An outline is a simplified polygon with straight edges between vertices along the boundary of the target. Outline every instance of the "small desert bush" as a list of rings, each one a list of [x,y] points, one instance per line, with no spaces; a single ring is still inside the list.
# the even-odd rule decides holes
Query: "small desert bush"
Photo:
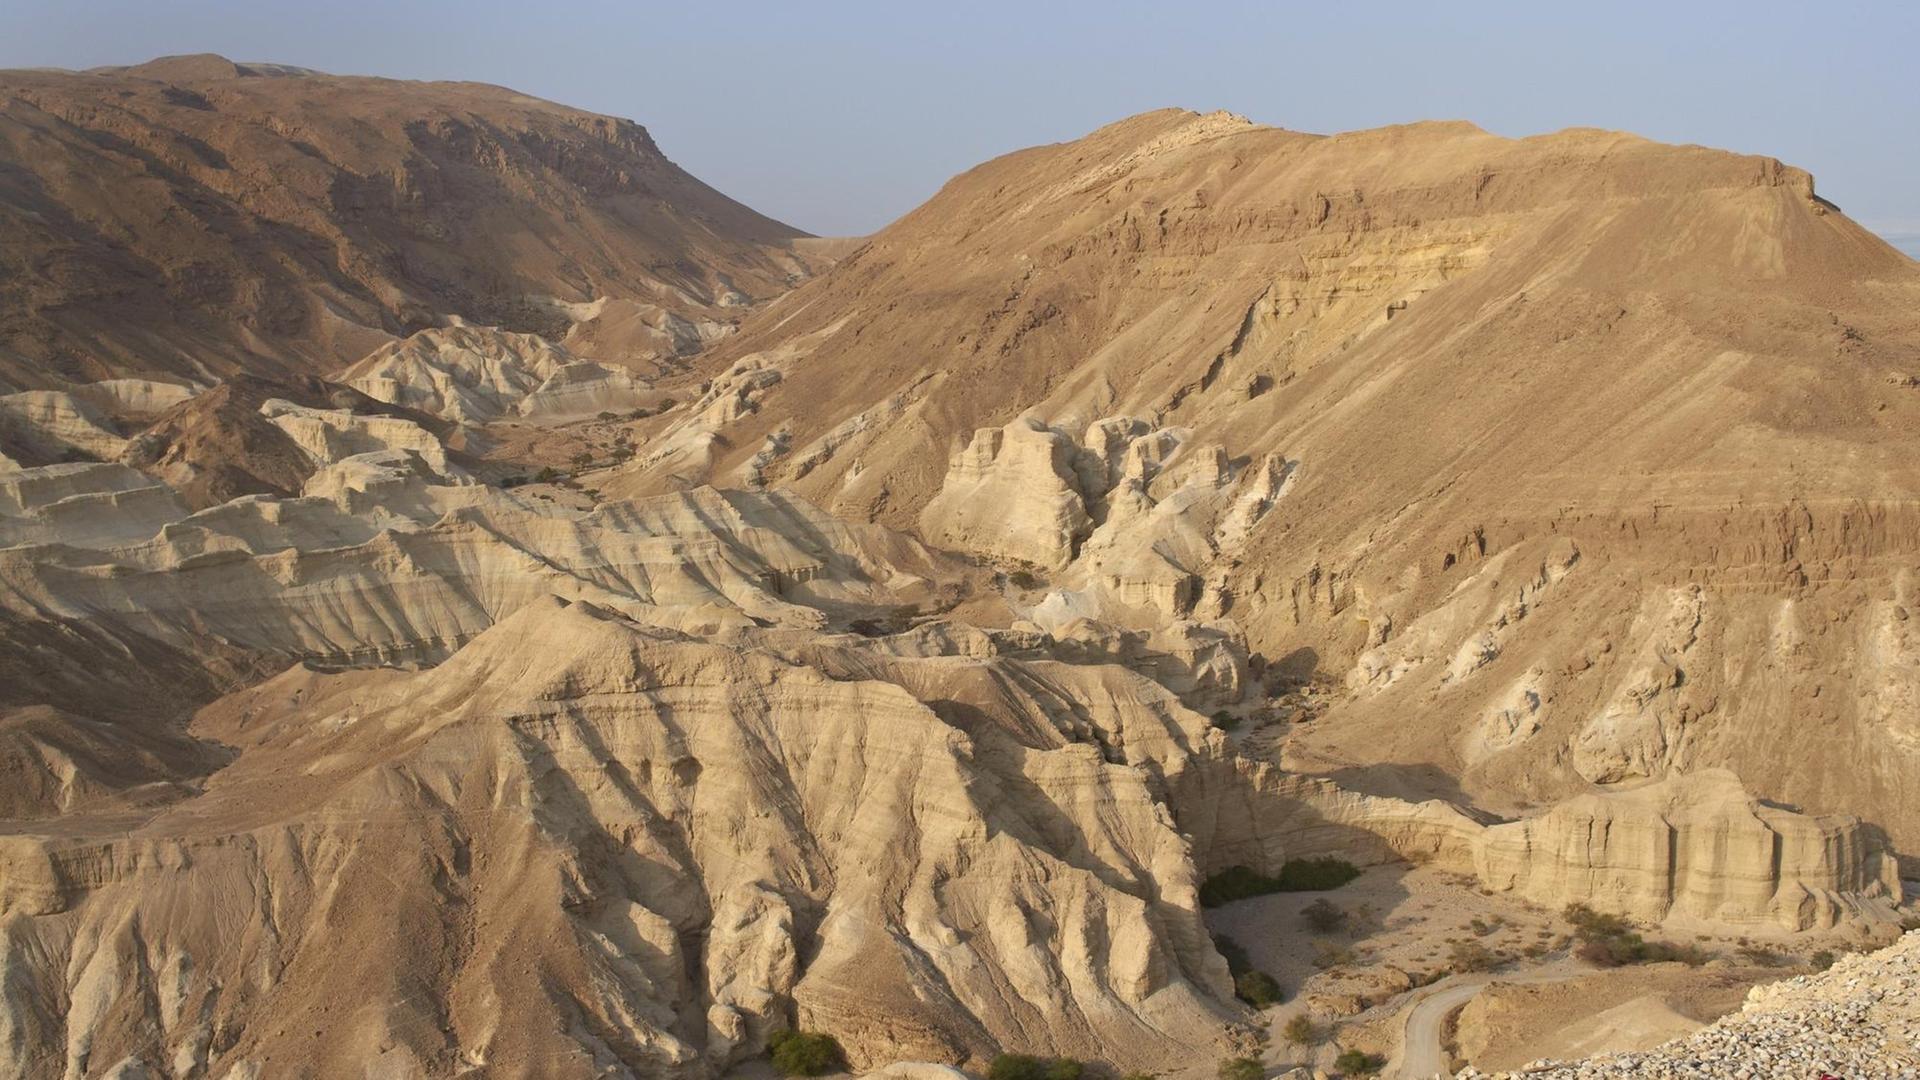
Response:
[[[1324,898],[1320,898],[1303,908],[1300,914],[1301,922],[1309,929],[1320,934],[1331,934],[1346,929],[1349,923],[1349,914],[1343,909]]]
[[[1264,1009],[1283,1000],[1283,992],[1278,982],[1265,972],[1253,968],[1250,957],[1245,948],[1233,939],[1224,935],[1215,935],[1213,939],[1215,947],[1226,961],[1233,979],[1236,997],[1256,1009]]]
[[[1371,1054],[1355,1049],[1348,1049],[1337,1056],[1334,1063],[1335,1067],[1342,1075],[1349,1076],[1371,1075],[1376,1073],[1385,1065],[1385,1059],[1378,1055]]]
[[[1646,941],[1637,933],[1628,933],[1583,941],[1573,952],[1577,958],[1599,967],[1618,967],[1628,965],[1676,961],[1699,967],[1712,957],[1696,946],[1663,941]]]
[[[1359,957],[1352,948],[1326,941],[1315,942],[1315,956],[1312,962],[1317,969],[1325,970],[1354,963]]]
[[[1450,966],[1454,972],[1477,972],[1489,970],[1499,962],[1499,956],[1476,940],[1459,940],[1452,944],[1450,950]]]
[[[1615,967],[1636,964],[1676,961],[1699,967],[1712,957],[1695,945],[1682,945],[1667,941],[1647,941],[1622,917],[1597,912],[1583,904],[1576,903],[1568,906],[1562,914],[1573,927],[1580,943],[1573,953],[1577,958],[1599,967]]]
[[[1265,1068],[1257,1059],[1245,1057],[1224,1059],[1219,1065],[1217,1071],[1218,1080],[1262,1080],[1265,1074]]]
[[[1360,870],[1350,862],[1332,856],[1308,859],[1287,860],[1276,877],[1262,874],[1244,866],[1235,866],[1209,877],[1200,888],[1200,901],[1204,907],[1215,907],[1239,900],[1278,892],[1323,891],[1343,886],[1360,876]]]
[[[1231,974],[1236,976],[1251,969],[1251,962],[1249,954],[1236,940],[1223,934],[1214,934],[1213,939],[1214,946],[1226,961]]]
[[[1596,911],[1584,903],[1568,904],[1563,911],[1563,918],[1574,927],[1576,935],[1583,940],[1587,940],[1624,935],[1631,932],[1632,926],[1619,916]]]
[[[1003,1053],[995,1057],[988,1066],[988,1080],[1080,1080],[1084,1070],[1083,1062],[1068,1058],[1041,1058],[1028,1055]]]
[[[837,1041],[830,1035],[789,1030],[772,1032],[768,1039],[771,1060],[776,1069],[788,1076],[817,1076],[837,1068],[844,1059]]]
[[[1354,864],[1334,856],[1299,860],[1288,860],[1282,867],[1279,877],[1280,891],[1324,891],[1344,886],[1359,877],[1362,872]]]
[[[1292,1017],[1283,1028],[1283,1034],[1288,1042],[1296,1046],[1308,1046],[1318,1043],[1322,1037],[1320,1029],[1309,1016],[1303,1014]]]
[[[1236,977],[1234,984],[1236,997],[1256,1010],[1262,1010],[1283,1001],[1283,992],[1278,982],[1264,971],[1250,970]]]

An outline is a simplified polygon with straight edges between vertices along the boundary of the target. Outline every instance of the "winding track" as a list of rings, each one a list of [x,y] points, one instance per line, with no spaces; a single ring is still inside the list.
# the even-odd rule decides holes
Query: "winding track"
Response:
[[[1446,1054],[1442,1046],[1442,1030],[1445,1018],[1455,1009],[1464,1005],[1492,982],[1515,983],[1555,982],[1577,977],[1586,971],[1566,961],[1560,961],[1548,967],[1520,974],[1502,975],[1483,973],[1453,976],[1432,985],[1407,1008],[1399,1050],[1389,1061],[1382,1074],[1390,1080],[1430,1080],[1451,1075]]]

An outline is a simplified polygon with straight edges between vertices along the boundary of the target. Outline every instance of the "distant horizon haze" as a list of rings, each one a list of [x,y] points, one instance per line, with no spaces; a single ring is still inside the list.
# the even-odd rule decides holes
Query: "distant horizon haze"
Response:
[[[1920,4],[1832,3],[1815,18],[1805,6],[1776,3],[1617,4],[1602,10],[1547,10],[1501,1],[1459,16],[1416,3],[1383,3],[1326,12],[1288,4],[1192,4],[1177,15],[1144,3],[1021,5],[994,0],[957,11],[848,1],[806,10],[750,0],[725,8],[585,3],[558,9],[435,0],[390,5],[348,0],[321,9],[288,3],[0,0],[0,67],[94,68],[199,52],[355,75],[485,82],[642,123],[670,158],[719,190],[795,227],[821,235],[870,234],[927,199],[949,178],[983,161],[1031,145],[1073,139],[1107,123],[1154,108],[1224,109],[1276,127],[1327,133],[1430,119],[1467,121],[1514,138],[1572,127],[1609,127],[1660,140],[1772,156],[1813,173],[1821,195],[1913,257],[1920,252],[1920,102],[1901,64],[1902,43],[1920,40]]]

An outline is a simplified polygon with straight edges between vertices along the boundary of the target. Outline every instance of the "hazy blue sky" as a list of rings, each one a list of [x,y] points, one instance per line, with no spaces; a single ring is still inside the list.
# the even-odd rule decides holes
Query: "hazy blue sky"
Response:
[[[1920,2],[1882,2],[1448,3],[1280,3],[848,2],[504,3],[383,0],[196,2],[165,0],[0,0],[0,66],[94,66],[199,50],[351,73],[486,81],[643,122],[673,159],[728,193],[799,227],[826,234],[869,232],[926,198],[951,174],[1008,149],[1073,137],[1124,115],[1162,106],[1231,110],[1265,123],[1321,133],[1426,118],[1462,118],[1511,136],[1586,124],[1776,156],[1814,171],[1822,194],[1882,233],[1920,235]]]

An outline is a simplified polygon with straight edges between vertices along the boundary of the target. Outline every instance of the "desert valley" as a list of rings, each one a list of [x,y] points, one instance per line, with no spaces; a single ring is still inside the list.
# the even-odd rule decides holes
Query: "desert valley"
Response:
[[[1586,128],[1516,139],[1447,121],[1320,135],[1167,108],[982,163],[873,236],[816,238],[744,206],[680,169],[640,125],[481,84],[362,79],[201,54],[108,69],[0,73],[0,1076],[74,1078],[887,1076],[895,1080],[1389,1076],[1920,1076],[1920,269],[1781,161]]]

